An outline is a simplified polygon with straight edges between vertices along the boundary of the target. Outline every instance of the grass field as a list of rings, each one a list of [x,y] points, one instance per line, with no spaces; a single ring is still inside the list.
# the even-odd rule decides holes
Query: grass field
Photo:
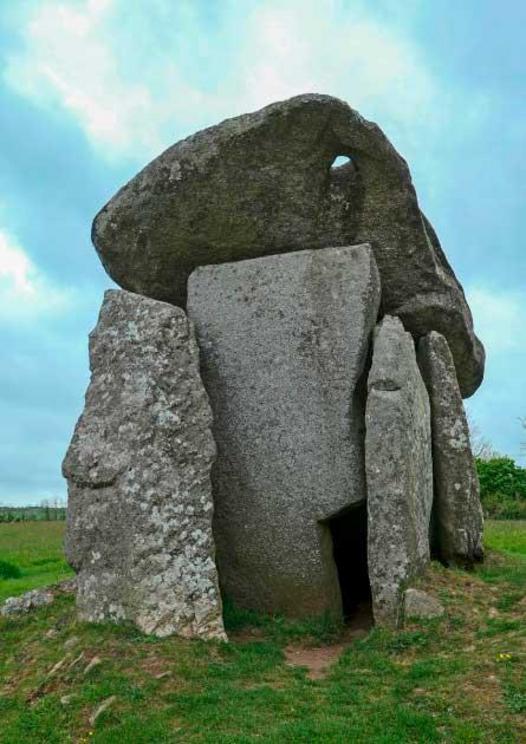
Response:
[[[64,522],[56,521],[47,522],[41,521],[29,522],[0,524],[0,602],[9,596],[20,594],[33,588],[57,582],[70,576],[72,572],[64,559],[62,547],[64,528]],[[20,574],[19,578],[3,579],[4,574],[11,572],[9,566],[15,566],[15,572]]]
[[[486,546],[491,549],[501,551],[510,555],[519,555],[526,556],[526,521],[522,520],[518,521],[488,521],[486,525],[485,542]]]
[[[486,531],[487,563],[475,573],[448,571],[434,563],[421,584],[444,603],[447,614],[442,619],[409,625],[397,634],[373,630],[363,639],[351,641],[342,630],[322,621],[300,624],[227,611],[227,622],[232,640],[229,644],[146,638],[131,627],[89,626],[76,622],[72,597],[61,597],[55,604],[17,620],[0,620],[0,740],[4,744],[87,742],[130,744],[173,742],[199,742],[225,744],[312,742],[400,744],[407,742],[512,743],[526,741],[526,709],[525,650],[526,523],[489,523]],[[23,577],[0,581],[1,596],[21,591],[25,580],[33,584],[66,575],[60,547],[60,525],[0,525],[0,559],[19,565]],[[286,664],[292,650],[307,654],[319,648],[344,650],[325,676],[312,680],[305,668]],[[102,702],[111,701],[94,722],[92,717]]]

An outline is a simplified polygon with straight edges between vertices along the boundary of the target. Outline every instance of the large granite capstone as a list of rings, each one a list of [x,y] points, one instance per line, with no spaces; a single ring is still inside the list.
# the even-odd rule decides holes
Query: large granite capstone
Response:
[[[62,467],[69,489],[66,541],[66,557],[78,573],[77,605],[82,620],[132,620],[142,631],[162,636],[173,633],[186,637],[225,638],[214,555],[210,470],[216,453],[211,431],[211,411],[199,373],[198,351],[192,326],[182,309],[125,291],[106,291],[97,326],[90,336],[91,379],[84,408]]]
[[[214,414],[214,435],[219,452],[212,473],[215,504],[214,532],[220,580],[226,594],[240,607],[299,616],[328,612],[341,616],[341,597],[328,519],[365,498],[363,438],[365,394],[364,376],[371,337],[379,309],[380,285],[373,253],[368,245],[297,252],[196,269],[189,279],[188,316],[194,321],[201,352],[201,369]]]
[[[400,316],[408,330],[418,337],[436,329],[446,337],[452,352],[463,397],[472,394],[483,379],[484,349],[474,334],[471,315],[462,290],[429,223],[421,213],[407,164],[377,127],[340,100],[324,95],[301,95],[205,129],[170,147],[123,187],[96,216],[91,235],[105,269],[123,288],[185,307],[188,276],[195,267],[293,251],[369,242],[373,249],[382,280],[382,305],[384,312]],[[336,169],[331,166],[336,156],[349,156],[353,161]]]
[[[367,384],[365,455],[367,486],[368,534],[368,564],[375,623],[396,628],[401,622],[403,610],[403,592],[409,581],[424,569],[430,558],[429,530],[433,496],[433,471],[431,441],[430,408],[428,395],[417,365],[414,343],[410,334],[406,332],[400,319],[386,316],[379,325],[375,333],[372,364]]]
[[[483,531],[483,515],[480,500],[479,483],[470,443],[469,429],[450,351],[446,340],[440,333],[432,332],[420,339],[418,346],[418,362],[429,394],[431,409],[435,493],[433,513],[434,534],[438,556],[444,563],[469,566],[483,557],[482,535]]]

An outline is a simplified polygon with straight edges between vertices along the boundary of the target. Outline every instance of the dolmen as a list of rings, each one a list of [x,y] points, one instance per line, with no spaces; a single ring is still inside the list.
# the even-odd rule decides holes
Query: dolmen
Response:
[[[397,628],[403,621],[404,593],[432,559],[467,568],[482,559],[482,513],[463,400],[481,385],[485,352],[474,332],[469,306],[431,225],[420,210],[407,165],[378,127],[340,100],[324,95],[301,95],[208,128],[170,147],[123,187],[94,218],[92,239],[104,267],[122,289],[106,291],[96,329],[90,335],[91,378],[84,407],[63,465],[69,493],[65,554],[78,575],[77,604],[80,617],[90,621],[131,621],[148,634],[225,639],[221,602],[226,597],[239,608],[290,616],[350,616],[363,602],[371,602],[375,624]]]

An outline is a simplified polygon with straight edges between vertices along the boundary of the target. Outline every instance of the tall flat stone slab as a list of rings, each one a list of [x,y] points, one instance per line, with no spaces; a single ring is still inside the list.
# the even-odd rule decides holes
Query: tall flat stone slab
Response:
[[[430,397],[435,487],[434,514],[434,532],[438,557],[447,564],[470,565],[483,557],[482,535],[483,531],[483,516],[480,499],[478,478],[471,449],[468,425],[451,353],[445,337],[436,332],[431,332],[418,341],[418,362]]]
[[[194,322],[201,351],[201,369],[214,414],[214,435],[219,452],[213,471],[215,506],[214,530],[221,584],[236,604],[253,609],[299,616],[324,612],[341,613],[341,597],[327,519],[366,496],[363,460],[364,373],[371,334],[377,318],[380,294],[379,278],[372,252],[367,245],[298,252],[197,269],[189,279],[188,314]]]
[[[453,354],[463,395],[471,395],[482,380],[485,351],[474,333],[472,319],[462,290],[443,252],[433,228],[420,211],[408,166],[377,125],[367,120],[341,100],[325,95],[302,95],[223,122],[176,143],[149,164],[108,202],[94,219],[92,238],[104,266],[116,282],[127,289],[185,307],[187,279],[194,267],[298,250],[371,243],[382,280],[384,312],[402,317],[406,328],[418,336],[437,329],[447,337]],[[331,167],[336,156],[348,156],[353,161],[341,167]]]
[[[66,557],[78,573],[77,604],[81,618],[88,621],[131,620],[144,632],[164,636],[174,633],[186,637],[225,638],[214,556],[210,471],[216,452],[211,430],[211,409],[199,375],[198,352],[192,325],[181,309],[123,291],[107,291],[97,325],[90,337],[91,382],[87,390],[85,408],[78,422],[62,467],[69,489],[66,541]]]
[[[403,592],[407,583],[425,567],[430,557],[429,530],[433,496],[433,474],[429,398],[417,364],[413,338],[404,329],[401,320],[387,315],[379,325],[375,334],[372,364],[367,385],[365,454],[367,486],[368,530],[368,559],[374,618],[377,624],[395,627],[400,623],[403,604]]]

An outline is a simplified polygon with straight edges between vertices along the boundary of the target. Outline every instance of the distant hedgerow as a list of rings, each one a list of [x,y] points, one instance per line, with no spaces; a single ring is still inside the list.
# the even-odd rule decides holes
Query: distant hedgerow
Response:
[[[480,484],[482,505],[486,516],[498,519],[526,519],[526,469],[516,464],[512,458],[506,457],[497,457],[486,460],[477,458],[476,463]]]

